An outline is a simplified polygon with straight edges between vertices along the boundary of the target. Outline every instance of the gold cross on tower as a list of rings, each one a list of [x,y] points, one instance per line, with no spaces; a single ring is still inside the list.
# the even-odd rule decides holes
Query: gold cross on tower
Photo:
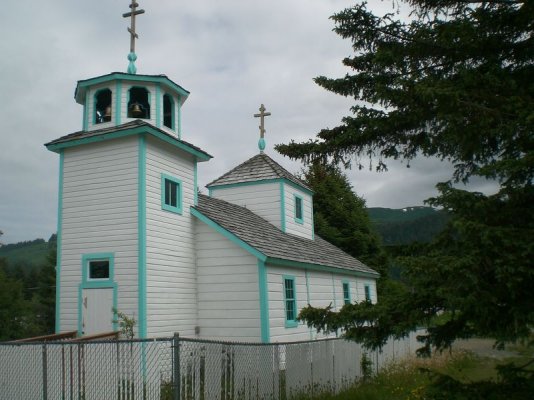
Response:
[[[130,34],[130,52],[127,57],[130,62],[128,68],[128,73],[132,74],[136,73],[135,61],[137,57],[135,53],[135,39],[138,39],[138,36],[136,32],[136,24],[135,26],[136,19],[136,15],[142,14],[146,11],[135,9],[140,5],[134,0],[132,0],[130,7],[131,11],[123,14],[123,18],[131,18],[131,27],[126,28]]]
[[[270,116],[272,114],[269,112],[265,112],[266,110],[265,106],[262,103],[259,109],[260,113],[254,114],[254,117],[259,117],[260,119],[260,127],[259,125],[260,133],[260,138],[258,144],[260,151],[261,154],[265,148],[265,143],[264,136],[265,132],[264,123],[264,119],[266,116]]]

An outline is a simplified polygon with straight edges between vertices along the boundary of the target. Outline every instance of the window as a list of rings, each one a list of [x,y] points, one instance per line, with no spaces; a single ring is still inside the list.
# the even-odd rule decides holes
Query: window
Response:
[[[369,287],[369,285],[365,285],[364,287],[365,295],[365,300],[367,301],[371,301],[370,285]]]
[[[298,325],[296,320],[297,316],[296,299],[295,286],[295,281],[294,277],[284,276],[283,280],[284,284],[284,291],[285,313],[285,327],[294,327]]]
[[[181,214],[182,212],[182,185],[181,181],[171,176],[162,173],[162,209],[173,212]]]
[[[106,280],[110,278],[109,264],[109,260],[90,260],[88,264],[88,276],[89,280],[102,279],[106,279]]]
[[[94,123],[98,124],[111,121],[111,115],[112,107],[111,109],[112,97],[112,93],[110,89],[103,89],[95,93],[95,108]]]
[[[166,93],[163,97],[163,125],[171,129],[174,129],[174,103],[171,96],[167,94]]]
[[[142,87],[132,87],[129,91],[128,114],[128,118],[150,119],[150,109],[149,94],[148,90]]]
[[[343,285],[343,294],[344,304],[349,304],[351,303],[350,292],[350,286],[349,282],[343,282],[342,287]]]
[[[301,223],[303,223],[303,199],[299,196],[298,195],[294,195],[295,203],[294,201],[295,207],[295,213],[294,217],[296,222]]]

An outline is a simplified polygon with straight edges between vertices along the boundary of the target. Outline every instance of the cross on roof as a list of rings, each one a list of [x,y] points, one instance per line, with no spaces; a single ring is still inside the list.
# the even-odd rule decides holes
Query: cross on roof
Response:
[[[135,51],[135,41],[138,37],[138,34],[136,32],[136,24],[135,26],[136,19],[136,15],[142,14],[146,11],[135,9],[140,5],[134,0],[132,0],[130,6],[131,11],[123,14],[123,18],[131,18],[131,27],[126,28],[130,34],[130,52],[128,55],[128,59],[130,62],[128,68],[128,73],[136,74],[136,68],[134,63],[137,58]]]
[[[260,149],[261,154],[265,148],[265,143],[264,136],[265,132],[264,123],[264,119],[266,116],[270,116],[271,114],[270,112],[266,112],[265,113],[266,109],[263,103],[260,107],[259,109],[260,113],[254,114],[254,117],[259,117],[260,119],[260,127],[259,125],[260,133],[260,139],[258,143]]]

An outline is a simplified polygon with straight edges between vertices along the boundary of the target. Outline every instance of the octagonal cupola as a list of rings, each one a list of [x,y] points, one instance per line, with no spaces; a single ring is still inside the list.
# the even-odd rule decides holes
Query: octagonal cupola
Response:
[[[143,120],[181,139],[181,108],[190,93],[163,75],[141,75],[116,72],[110,74],[86,80],[78,81],[75,93],[76,102],[84,106],[82,129],[88,131],[117,126],[138,119]]]

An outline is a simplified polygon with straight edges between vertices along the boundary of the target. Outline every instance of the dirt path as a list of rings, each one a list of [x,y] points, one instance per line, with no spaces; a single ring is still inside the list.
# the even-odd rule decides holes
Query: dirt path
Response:
[[[515,357],[519,355],[517,352],[508,349],[502,350],[495,349],[494,346],[495,341],[491,339],[471,339],[467,340],[458,340],[452,345],[453,351],[459,349],[470,351],[477,355],[481,357],[486,357],[498,359],[502,359],[506,358]]]

